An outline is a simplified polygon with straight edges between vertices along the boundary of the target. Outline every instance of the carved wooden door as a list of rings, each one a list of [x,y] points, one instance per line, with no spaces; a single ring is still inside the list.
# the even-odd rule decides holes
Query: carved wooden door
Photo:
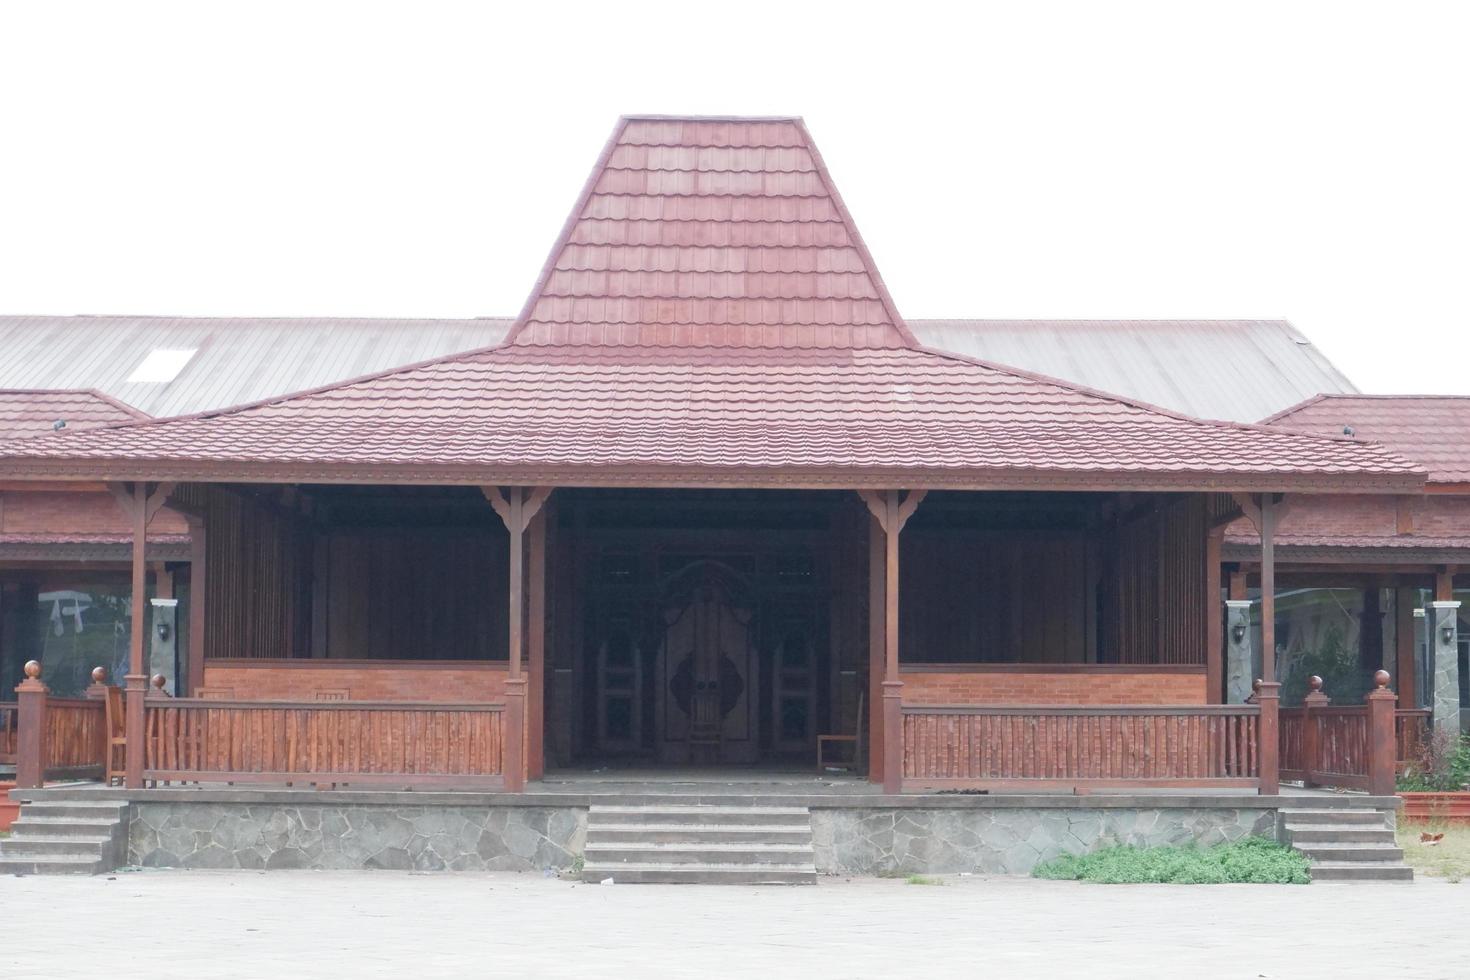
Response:
[[[658,750],[661,760],[696,765],[755,761],[759,751],[755,710],[758,692],[754,610],[746,584],[728,566],[708,559],[691,564],[669,580],[662,605],[663,635],[659,653]]]

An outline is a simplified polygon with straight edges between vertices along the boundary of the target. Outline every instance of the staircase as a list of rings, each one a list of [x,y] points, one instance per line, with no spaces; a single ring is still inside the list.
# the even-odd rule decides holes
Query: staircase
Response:
[[[638,805],[592,805],[589,811],[582,880],[594,883],[610,878],[616,883],[785,884],[815,884],[816,876],[809,808],[792,806],[702,805],[649,803]]]
[[[11,837],[0,840],[0,874],[95,874],[114,870],[127,861],[128,805],[126,801],[38,801],[24,804],[11,829]]]
[[[1413,881],[1413,870],[1403,863],[1403,851],[1397,846],[1394,834],[1383,811],[1344,808],[1340,809],[1284,809],[1280,811],[1282,822],[1282,840],[1311,860],[1310,874],[1313,881]]]

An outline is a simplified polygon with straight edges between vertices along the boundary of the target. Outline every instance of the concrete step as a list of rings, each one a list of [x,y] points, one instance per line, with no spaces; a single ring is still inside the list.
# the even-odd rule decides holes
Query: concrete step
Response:
[[[599,843],[615,844],[636,843],[665,844],[694,843],[734,843],[757,842],[801,844],[811,846],[812,832],[809,824],[783,825],[673,824],[656,823],[652,824],[627,824],[597,825],[589,830]]]
[[[1298,844],[1294,848],[1314,861],[1347,861],[1370,862],[1381,861],[1402,862],[1404,854],[1403,850],[1397,846],[1377,844],[1365,845],[1306,845]]]
[[[0,840],[0,873],[28,874],[100,873],[114,869],[126,860],[128,803],[120,801],[37,801],[24,804],[8,838]]]
[[[726,805],[687,805],[655,802],[643,805],[595,805],[590,807],[584,853],[583,881],[599,882],[607,878],[626,883],[789,884],[815,884],[814,853],[809,809],[803,807]]]
[[[1395,840],[1394,832],[1386,827],[1350,826],[1339,827],[1335,826],[1306,825],[1286,828],[1286,834],[1293,846],[1300,845],[1304,846],[1334,844],[1393,844]]]
[[[16,820],[11,829],[12,837],[33,836],[72,837],[106,837],[110,835],[118,820],[100,820],[47,817],[36,817],[31,815],[28,806],[22,816]]]
[[[1384,821],[1384,815],[1379,810],[1356,808],[1338,808],[1340,809],[1288,810],[1282,812],[1285,823],[1289,826],[1295,823],[1318,826],[1344,824],[1382,826]]]
[[[643,883],[747,885],[766,884],[816,884],[816,869],[811,863],[761,866],[704,864],[676,866],[652,863],[607,865],[589,863],[584,866],[582,877],[584,882],[597,883],[610,878],[616,883],[632,884]]]
[[[1314,882],[1398,881],[1412,881],[1414,876],[1411,868],[1401,863],[1391,862],[1325,861],[1312,864],[1309,874]]]
[[[4,841],[0,857],[32,860],[43,858],[68,856],[80,856],[100,859],[103,848],[112,843],[112,836],[90,837],[43,837],[14,835]]]
[[[65,801],[44,800],[24,803],[21,818],[38,817],[89,820],[117,820],[126,814],[129,804],[125,801]]]
[[[31,874],[41,875],[58,874],[98,874],[109,870],[104,861],[95,856],[56,856],[25,858],[0,855],[0,874],[26,875]]]
[[[796,823],[809,823],[809,810],[803,807],[778,807],[666,804],[652,804],[639,806],[606,806],[594,805],[589,808],[589,828],[617,824],[743,825],[790,825]]]
[[[811,861],[813,856],[812,844],[753,844],[687,843],[658,845],[650,843],[607,844],[589,841],[583,849],[586,861],[600,865],[647,864],[688,865],[693,864],[730,865],[786,865]]]

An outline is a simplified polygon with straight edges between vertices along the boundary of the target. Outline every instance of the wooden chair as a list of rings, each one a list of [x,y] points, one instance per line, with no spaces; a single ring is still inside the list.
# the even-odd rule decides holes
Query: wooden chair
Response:
[[[858,698],[856,732],[850,735],[823,734],[817,736],[817,771],[822,772],[826,771],[826,747],[831,743],[851,743],[853,747],[852,754],[851,770],[858,770],[863,760],[863,735],[865,728],[864,710],[865,706],[865,692],[861,692]]]
[[[126,724],[123,703],[122,690],[115,686],[107,686],[105,694],[104,705],[106,740],[105,785],[112,786],[115,779],[120,786],[124,782],[126,761]]]
[[[213,687],[200,687],[196,693],[198,698],[202,699],[225,700],[235,700],[235,692],[233,688]]]
[[[350,693],[348,689],[319,689],[314,692],[314,699],[318,701],[341,701],[350,700]]]

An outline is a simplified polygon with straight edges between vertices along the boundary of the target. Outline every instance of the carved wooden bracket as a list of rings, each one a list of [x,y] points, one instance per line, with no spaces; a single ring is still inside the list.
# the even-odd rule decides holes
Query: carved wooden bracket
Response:
[[[149,484],[138,484],[143,488],[144,524],[149,523],[160,509],[166,504],[176,485],[173,481]],[[136,518],[135,508],[139,505],[138,497],[134,491],[135,485],[126,483],[109,482],[107,486],[127,516]]]
[[[911,490],[906,492],[897,490],[884,491],[858,490],[857,492],[885,532],[889,534],[899,533],[927,494],[928,490]]]
[[[511,532],[524,532],[555,488],[547,486],[527,487],[506,487],[504,493],[499,486],[481,486],[481,491]]]

